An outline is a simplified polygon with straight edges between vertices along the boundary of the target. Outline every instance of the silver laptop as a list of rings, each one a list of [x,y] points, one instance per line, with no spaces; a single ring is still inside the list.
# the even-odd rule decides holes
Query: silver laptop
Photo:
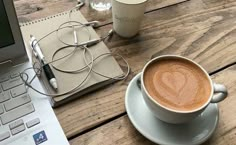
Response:
[[[0,145],[47,145],[67,145],[69,144],[57,119],[51,107],[48,98],[39,94],[26,87],[18,74],[26,68],[31,67],[24,45],[13,4],[12,0],[0,0]],[[37,79],[31,84],[43,92],[43,88]],[[34,74],[33,70],[26,72],[31,76],[35,75]]]

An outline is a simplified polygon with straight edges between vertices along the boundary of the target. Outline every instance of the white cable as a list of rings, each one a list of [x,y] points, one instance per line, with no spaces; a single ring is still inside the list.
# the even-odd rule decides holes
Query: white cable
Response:
[[[35,46],[40,42],[50,35],[56,32],[58,40],[65,44],[65,46],[60,48],[54,52],[53,56],[52,57],[52,61],[51,61],[46,64],[51,64],[53,68],[59,71],[67,73],[79,73],[83,71],[88,70],[88,72],[85,76],[84,78],[78,85],[71,89],[67,91],[63,92],[59,94],[50,94],[42,92],[38,90],[30,84],[34,81],[36,77],[41,75],[42,71],[43,64],[39,61],[40,62],[35,62],[33,63],[33,67],[27,68],[22,72],[20,74],[21,79],[22,79],[26,86],[27,86],[33,90],[43,95],[54,97],[62,96],[65,95],[70,94],[74,92],[79,90],[81,87],[87,80],[89,76],[92,72],[99,75],[109,79],[120,80],[121,80],[125,79],[128,75],[130,71],[130,68],[128,62],[121,55],[117,54],[109,53],[105,53],[100,55],[95,58],[94,57],[91,52],[87,46],[95,45],[96,44],[112,35],[112,31],[109,31],[108,35],[107,36],[96,39],[91,40],[91,35],[87,27],[89,25],[98,25],[97,21],[89,22],[84,24],[80,22],[76,21],[71,21],[71,14],[73,10],[72,8],[69,13],[69,21],[66,22],[61,24],[57,29],[47,34],[37,41],[37,43],[33,43],[34,45],[32,51],[34,51],[34,46]],[[123,76],[113,77],[107,76],[103,74],[96,71],[93,67],[94,63],[98,58],[104,57],[107,56],[116,56],[120,57],[124,61],[127,66],[127,71]],[[83,59],[86,65],[79,69],[75,70],[65,70],[58,68],[57,67],[53,65],[53,63],[66,58],[72,55],[76,52],[77,49],[83,49]],[[74,44],[69,44],[61,40],[58,34],[59,31],[67,28],[72,28],[73,30],[72,36],[74,36]],[[75,29],[76,26],[80,28],[85,28],[88,32],[88,41],[80,43],[78,43],[77,39],[78,39],[76,30]],[[74,47],[73,51],[59,58],[55,59],[54,58],[57,53],[64,49],[71,48],[69,47]],[[25,71],[30,70],[30,69],[34,69],[35,73],[35,74],[30,81],[29,76]],[[89,60],[86,56],[86,53],[88,53],[90,58]],[[31,53],[32,61],[33,59],[33,53]],[[66,24],[71,24],[68,26],[63,26]],[[77,5],[76,7],[73,9],[77,9]]]

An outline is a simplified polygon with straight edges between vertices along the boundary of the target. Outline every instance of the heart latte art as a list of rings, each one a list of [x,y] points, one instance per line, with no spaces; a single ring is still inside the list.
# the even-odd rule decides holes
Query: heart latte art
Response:
[[[210,96],[211,90],[211,86],[209,81],[206,75],[199,67],[192,63],[186,60],[178,59],[174,59],[163,60],[159,60],[150,64],[145,70],[144,75],[144,84],[146,89],[152,98],[157,102],[168,108],[175,109],[173,110],[188,111],[193,110],[198,108],[205,104]]]

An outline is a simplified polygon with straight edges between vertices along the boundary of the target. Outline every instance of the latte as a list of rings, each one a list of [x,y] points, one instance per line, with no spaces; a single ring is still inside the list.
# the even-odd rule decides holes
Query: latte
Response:
[[[149,94],[155,101],[164,106],[171,109],[181,111],[189,111],[194,110],[204,105],[208,100],[211,95],[211,85],[209,80],[206,74],[198,66],[193,63],[183,59],[173,58],[166,59],[155,61],[148,65],[149,66],[145,69],[144,76],[144,85],[146,89]]]

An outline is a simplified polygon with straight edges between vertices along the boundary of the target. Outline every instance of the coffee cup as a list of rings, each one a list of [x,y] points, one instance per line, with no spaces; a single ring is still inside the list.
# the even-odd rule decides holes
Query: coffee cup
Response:
[[[147,3],[147,0],[112,0],[112,12],[113,24],[113,28],[116,33],[122,37],[126,37],[127,38],[135,36],[138,33],[141,22],[144,15],[146,3]]]
[[[140,80],[141,80],[141,91],[145,102],[147,106],[154,115],[159,119],[165,122],[170,123],[176,124],[189,122],[195,118],[202,113],[207,106],[211,103],[217,103],[223,100],[227,97],[227,90],[224,85],[220,84],[213,83],[210,77],[206,71],[197,63],[187,58],[181,56],[173,55],[164,55],[155,58],[151,60],[144,66]]]

